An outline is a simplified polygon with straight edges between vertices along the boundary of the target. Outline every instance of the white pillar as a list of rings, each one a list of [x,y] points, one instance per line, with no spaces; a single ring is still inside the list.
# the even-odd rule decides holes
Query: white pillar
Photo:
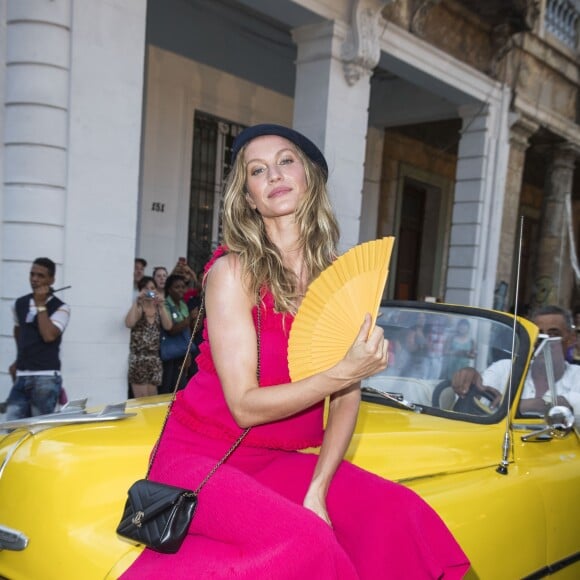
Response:
[[[0,400],[4,400],[11,383],[7,370],[15,356],[11,307],[14,298],[30,291],[28,277],[31,263],[36,257],[47,256],[57,263],[57,286],[64,280],[65,220],[67,189],[68,122],[70,69],[71,0],[31,1],[8,0],[1,5],[3,50],[1,64],[3,69],[2,98],[3,151],[1,175],[2,193],[0,264]]]
[[[462,137],[459,145],[454,204],[453,208],[445,298],[447,302],[486,307],[492,307],[497,267],[509,148],[508,106],[509,102],[509,92],[506,88],[502,94],[502,98],[480,106],[468,106],[460,108],[460,114],[463,119]]]
[[[70,397],[88,397],[91,405],[125,399],[129,331],[122,324],[131,300],[138,200],[146,15],[146,0],[0,0],[0,15],[5,14],[6,29],[5,70],[3,85],[3,134],[1,238],[0,287],[0,402],[6,398],[11,382],[6,371],[15,354],[10,306],[14,298],[29,291],[28,274],[32,259],[45,254],[57,263],[57,285],[71,284],[72,288],[61,295],[72,308],[71,320],[63,338],[62,356],[64,383]]]
[[[129,344],[129,332],[123,321],[131,302],[138,210],[147,0],[74,0],[72,36],[69,130],[70,147],[69,158],[65,261],[67,268],[67,283],[73,286],[67,294],[72,310],[71,322],[64,337],[65,352],[63,358],[66,386],[70,396],[88,396],[90,405],[125,400],[127,393],[127,376]]]
[[[39,255],[48,256],[57,263],[57,277],[61,279],[64,254],[64,219],[66,203],[67,154],[68,148],[68,90],[70,79],[70,34],[71,0],[60,0],[53,2],[8,0],[6,15],[6,66],[4,96],[3,216],[2,279],[1,296],[13,298],[29,290],[28,273],[32,260]]]
[[[4,169],[3,158],[4,160],[4,123],[5,111],[4,103],[5,99],[6,47],[6,42],[5,40],[0,43],[0,190],[2,193],[0,196],[0,223],[3,223],[4,215],[3,205]],[[6,39],[6,28],[7,0],[0,0],[0,39]],[[1,234],[0,237],[0,296],[2,296],[2,286],[1,288],[2,272],[3,242]],[[2,348],[4,340],[0,339],[0,359],[1,361]],[[1,313],[0,316],[0,335],[2,330],[1,319]],[[3,306],[0,298],[0,308]]]
[[[346,250],[359,242],[361,208],[370,90],[370,75],[380,56],[379,39],[380,8],[386,3],[369,0],[359,0],[353,4],[352,27],[336,21],[307,26],[293,31],[293,38],[298,46],[293,126],[308,136],[322,148],[329,166],[329,190],[341,231],[341,251]]]

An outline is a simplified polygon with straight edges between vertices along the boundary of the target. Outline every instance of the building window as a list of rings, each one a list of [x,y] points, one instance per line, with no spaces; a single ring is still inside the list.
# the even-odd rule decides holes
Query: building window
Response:
[[[188,263],[198,272],[202,269],[213,251],[221,242],[221,214],[223,201],[222,197],[225,178],[230,168],[231,147],[234,139],[244,127],[200,112],[196,112],[194,126],[190,196],[188,249]]]
[[[580,6],[580,0],[547,0],[546,4],[545,21],[545,30],[564,44],[573,50],[576,50],[578,41],[578,29]]]

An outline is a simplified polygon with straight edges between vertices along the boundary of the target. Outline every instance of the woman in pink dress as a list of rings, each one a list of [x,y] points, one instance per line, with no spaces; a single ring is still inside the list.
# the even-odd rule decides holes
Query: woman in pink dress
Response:
[[[325,187],[329,171],[323,155],[313,143],[296,131],[276,125],[258,125],[242,131],[232,147],[232,166],[224,197],[223,233],[227,250],[220,248],[206,268],[204,340],[197,360],[199,371],[176,397],[149,477],[154,480],[194,490],[247,426],[252,428],[242,443],[204,486],[187,536],[178,553],[169,556],[146,549],[122,577],[126,579],[156,578],[297,579],[460,578],[469,567],[466,557],[438,515],[415,492],[363,470],[343,460],[353,432],[360,400],[360,380],[386,368],[388,346],[379,327],[372,326],[369,314],[361,322],[360,333],[342,360],[328,371],[291,383],[287,360],[288,337],[295,314],[310,282],[335,259],[338,230]],[[327,424],[323,431],[323,405],[328,396],[330,400]],[[298,451],[310,447],[320,447],[318,455]]]

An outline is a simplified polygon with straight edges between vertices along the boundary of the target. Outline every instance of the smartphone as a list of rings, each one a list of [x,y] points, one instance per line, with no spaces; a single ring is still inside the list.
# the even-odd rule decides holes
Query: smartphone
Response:
[[[187,262],[185,257],[181,257],[177,260],[182,264],[186,264]]]

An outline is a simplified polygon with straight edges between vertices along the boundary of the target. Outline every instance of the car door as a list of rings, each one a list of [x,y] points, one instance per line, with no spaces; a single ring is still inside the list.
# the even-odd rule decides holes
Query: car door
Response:
[[[534,481],[538,491],[538,501],[542,503],[545,514],[545,529],[546,563],[550,570],[560,568],[572,574],[571,563],[580,560],[580,507],[578,492],[580,485],[580,438],[576,427],[564,427],[566,421],[574,422],[573,413],[565,406],[559,420],[560,428],[551,430],[547,428],[546,412],[553,407],[552,400],[569,406],[569,389],[580,377],[576,369],[566,363],[560,337],[550,337],[541,334],[517,405],[518,412],[514,421],[514,442],[515,462],[521,472]],[[529,407],[529,402],[541,405],[536,411]],[[574,571],[580,571],[580,561]],[[568,398],[558,399],[560,395]]]
[[[534,432],[529,429],[530,425],[521,421],[515,424],[514,440],[515,463],[522,475],[534,482],[537,489],[537,501],[542,503],[545,515],[545,530],[521,530],[525,534],[545,534],[546,558],[546,565],[554,567],[571,563],[570,559],[576,559],[576,575],[580,570],[580,505],[578,493],[580,486],[580,440],[574,431],[562,438],[539,439],[523,441],[521,437]]]

